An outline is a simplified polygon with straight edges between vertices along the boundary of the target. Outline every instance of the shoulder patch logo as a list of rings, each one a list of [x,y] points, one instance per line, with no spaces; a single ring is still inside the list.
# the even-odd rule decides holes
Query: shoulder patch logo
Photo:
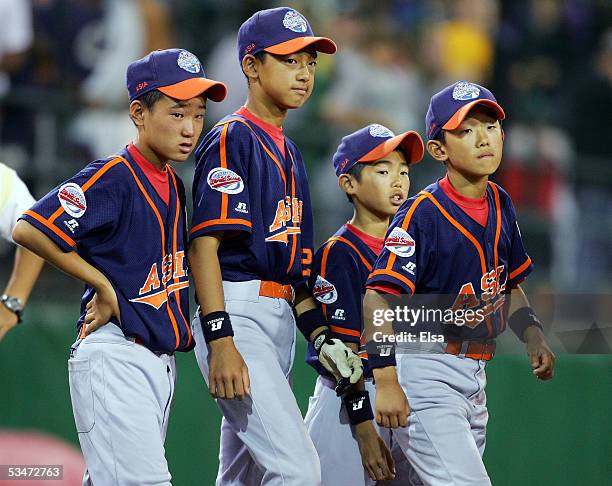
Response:
[[[242,192],[244,188],[244,184],[242,178],[232,170],[225,168],[218,167],[211,170],[208,175],[207,180],[208,185],[213,189],[223,193],[232,194],[238,194]]]
[[[87,207],[86,199],[83,191],[78,184],[70,182],[63,185],[60,188],[57,195],[62,208],[71,216],[75,218],[79,218],[85,214]]]
[[[325,279],[319,275],[316,280],[313,290],[313,296],[320,302],[324,304],[329,304],[334,303],[337,299],[338,295],[335,286]]]
[[[452,95],[454,100],[464,101],[478,98],[480,93],[480,89],[475,85],[471,83],[465,81],[461,81],[454,86]]]
[[[191,73],[195,74],[200,72],[201,67],[200,63],[198,59],[195,55],[188,51],[183,50],[179,54],[177,61],[178,66],[184,70]]]
[[[415,251],[415,242],[411,236],[406,231],[399,227],[395,227],[391,232],[385,241],[385,247],[393,253],[401,257],[409,257],[413,255]]]
[[[307,23],[303,16],[297,12],[293,10],[289,10],[285,15],[283,19],[283,26],[288,29],[294,32],[299,33],[303,33],[307,31]]]
[[[388,137],[390,138],[395,136],[395,135],[391,130],[384,126],[379,124],[371,124],[369,127],[369,134],[373,137]]]

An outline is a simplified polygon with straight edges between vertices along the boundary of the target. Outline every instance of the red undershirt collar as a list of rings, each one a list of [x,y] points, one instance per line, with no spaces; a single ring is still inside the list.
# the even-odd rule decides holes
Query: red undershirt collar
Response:
[[[166,165],[163,170],[157,168],[147,160],[133,143],[130,143],[127,147],[128,152],[144,173],[149,181],[153,186],[158,194],[167,206],[169,204],[170,194],[168,169]]]
[[[457,192],[450,181],[447,174],[444,178],[439,181],[439,186],[448,197],[473,219],[482,226],[486,226],[489,208],[488,198],[486,194],[479,198],[472,198],[464,196]]]
[[[352,233],[360,239],[378,256],[382,250],[384,242],[384,238],[378,238],[368,234],[359,229],[353,225],[347,222],[345,226]]]
[[[244,117],[262,129],[271,137],[283,156],[283,159],[285,156],[285,139],[282,127],[277,127],[262,120],[251,112],[243,105],[235,114]]]

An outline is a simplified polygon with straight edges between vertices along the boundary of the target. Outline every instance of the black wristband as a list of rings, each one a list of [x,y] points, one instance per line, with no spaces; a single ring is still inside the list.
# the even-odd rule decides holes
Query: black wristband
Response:
[[[314,348],[318,356],[321,349],[324,344],[334,344],[332,340],[335,336],[329,329],[325,329],[316,335],[312,342]]]
[[[350,424],[355,425],[370,420],[374,418],[370,401],[369,392],[366,390],[361,391],[345,395],[342,399],[347,412]]]
[[[296,325],[299,330],[303,334],[307,341],[310,341],[310,337],[313,331],[323,325],[325,321],[324,317],[320,308],[315,308],[302,313],[296,319]]]
[[[203,316],[199,312],[199,317],[205,339],[207,343],[224,337],[234,336],[229,314],[224,311],[215,311]]]
[[[535,326],[543,331],[543,326],[536,315],[534,310],[530,307],[523,307],[514,312],[509,318],[508,325],[521,341],[525,343],[524,335],[525,331],[528,327]]]
[[[371,341],[366,344],[366,349],[369,369],[382,368],[392,366],[396,366],[395,347],[393,344],[387,343],[385,344]]]

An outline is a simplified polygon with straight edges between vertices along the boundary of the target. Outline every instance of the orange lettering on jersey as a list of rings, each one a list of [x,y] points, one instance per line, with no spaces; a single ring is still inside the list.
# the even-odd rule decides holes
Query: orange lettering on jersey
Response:
[[[155,262],[151,267],[151,269],[145,282],[143,286],[139,290],[139,295],[142,295],[146,293],[159,288],[160,286],[160,282],[157,269],[157,265]]]
[[[502,264],[495,269],[490,271],[482,276],[481,281],[481,288],[483,292],[482,299],[484,301],[488,301],[497,295],[502,291],[505,290],[505,283],[502,285],[500,282],[500,277],[504,267]]]
[[[291,207],[292,213],[292,222],[298,224],[299,224],[301,220],[300,213],[300,203],[298,199],[296,198],[292,198],[292,203]]]
[[[467,309],[477,307],[479,303],[479,301],[475,294],[474,288],[472,283],[467,283],[462,286],[456,299],[451,309],[454,311],[461,309]]]
[[[173,267],[173,256],[170,254],[166,254],[162,262],[162,279],[163,285],[170,281],[172,277]]]
[[[175,254],[174,261],[174,272],[173,277],[174,279],[186,276],[186,273],[184,267],[184,251],[179,251]]]
[[[287,196],[286,198],[278,201],[275,216],[273,221],[269,228],[269,232],[274,232],[282,228],[286,227],[289,222],[296,224],[294,225],[299,225],[301,221],[302,207],[303,202],[298,199]],[[295,234],[295,229],[293,231]]]

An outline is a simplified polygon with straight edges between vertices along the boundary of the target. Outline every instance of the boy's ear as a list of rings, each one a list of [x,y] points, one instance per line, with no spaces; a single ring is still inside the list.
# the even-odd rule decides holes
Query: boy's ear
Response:
[[[129,115],[136,127],[144,126],[144,112],[145,108],[143,104],[139,100],[135,100],[130,103],[129,110]]]
[[[339,187],[347,194],[351,196],[356,193],[356,186],[354,178],[350,175],[346,174],[339,175],[338,183]]]
[[[444,145],[440,141],[436,140],[429,140],[427,143],[427,150],[431,157],[443,163],[447,161],[448,157],[446,149]]]
[[[242,69],[244,74],[250,79],[256,79],[258,74],[259,61],[251,54],[245,56],[242,60]]]

